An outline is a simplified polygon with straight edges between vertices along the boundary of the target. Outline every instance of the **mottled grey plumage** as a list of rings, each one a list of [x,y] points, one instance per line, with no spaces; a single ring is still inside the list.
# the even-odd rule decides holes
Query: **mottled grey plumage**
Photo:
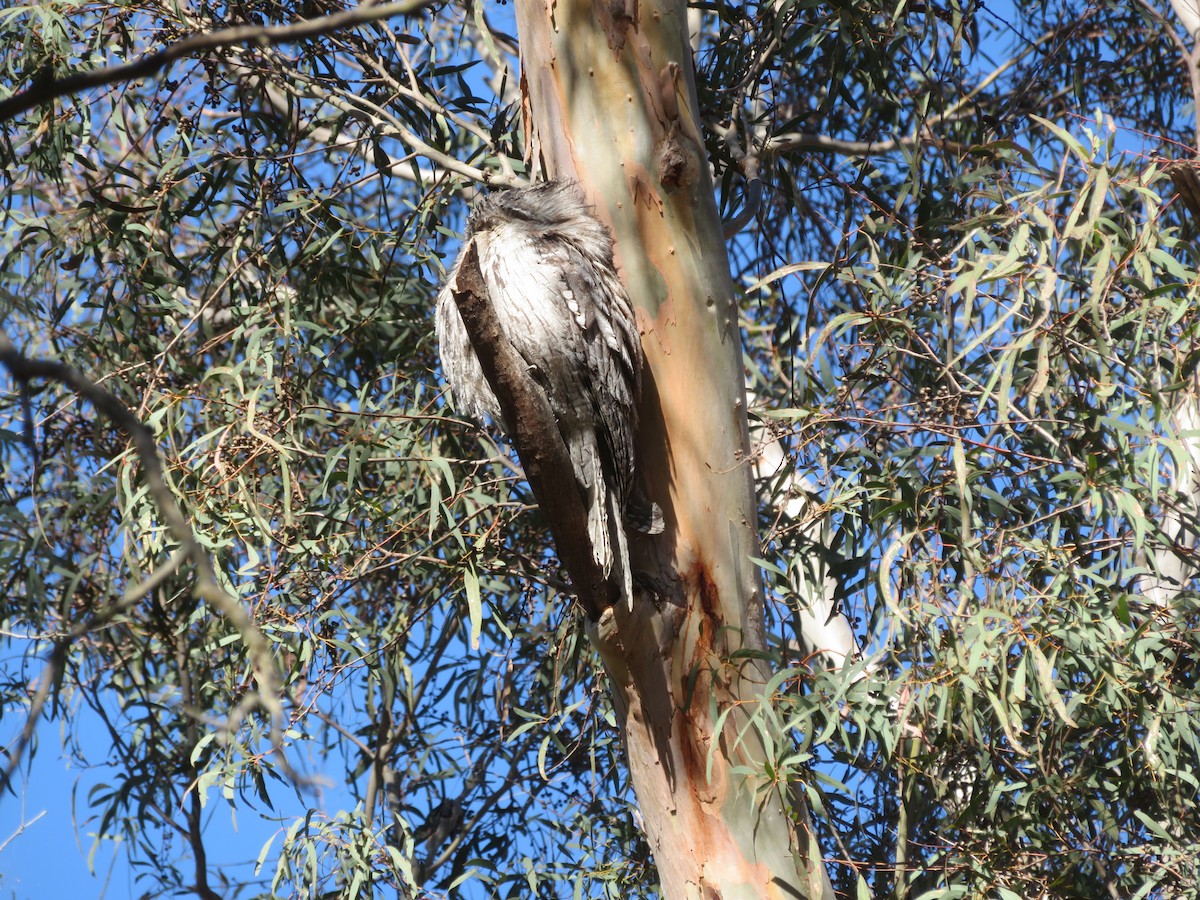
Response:
[[[569,452],[588,512],[588,530],[595,560],[607,577],[616,569],[624,599],[633,597],[623,519],[633,482],[636,409],[643,357],[632,306],[614,268],[612,239],[607,228],[590,213],[578,188],[571,183],[549,182],[537,186],[493,193],[478,201],[469,220],[463,247],[476,243],[481,273],[501,327],[546,394]],[[436,323],[443,369],[459,410],[476,417],[487,415],[502,425],[498,402],[482,373],[451,292],[463,255],[462,251],[437,301]],[[643,530],[662,530],[660,519]]]

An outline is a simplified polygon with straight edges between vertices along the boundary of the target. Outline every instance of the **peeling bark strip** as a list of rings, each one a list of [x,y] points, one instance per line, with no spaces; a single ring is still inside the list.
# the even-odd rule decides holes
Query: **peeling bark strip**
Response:
[[[458,278],[450,288],[486,380],[492,388],[503,413],[505,429],[515,447],[527,479],[550,528],[558,554],[566,568],[588,618],[594,620],[616,601],[615,592],[594,559],[588,536],[588,516],[580,492],[560,487],[576,483],[573,466],[553,413],[541,387],[532,378],[525,363],[504,334],[483,282],[476,245],[473,240],[465,250]]]
[[[626,744],[632,780],[666,900],[825,900],[833,895],[800,786],[769,779],[767,746],[780,747],[792,739],[761,704],[770,673],[754,652],[763,646],[762,595],[752,558],[759,550],[734,286],[698,120],[685,2],[667,0],[515,0],[521,53],[522,110],[527,119],[531,168],[543,167],[549,177],[577,179],[615,236],[618,267],[642,324],[646,362],[638,439],[641,468],[652,496],[664,506],[669,527],[659,539],[634,548],[635,568],[656,588],[655,602],[611,606],[590,627],[590,635],[605,664]]]

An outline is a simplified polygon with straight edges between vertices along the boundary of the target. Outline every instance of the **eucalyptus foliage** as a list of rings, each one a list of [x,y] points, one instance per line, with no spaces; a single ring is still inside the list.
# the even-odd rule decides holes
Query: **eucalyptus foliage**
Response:
[[[602,674],[512,454],[445,402],[431,344],[432,299],[471,195],[524,177],[512,18],[504,5],[445,6],[285,43],[247,41],[181,60],[154,76],[62,97],[0,122],[0,295],[4,332],[25,355],[66,361],[124,403],[156,434],[172,490],[217,568],[223,588],[249,611],[283,676],[284,742],[274,749],[243,631],[193,591],[193,572],[142,477],[144,466],[112,419],[55,380],[8,381],[0,398],[1,711],[13,766],[5,804],[62,754],[80,771],[79,815],[100,846],[118,842],[148,896],[655,896],[655,873],[638,822]],[[705,5],[695,60],[702,118],[723,210],[747,226],[729,245],[742,284],[747,370],[764,421],[815,492],[800,518],[764,501],[764,578],[777,673],[770,707],[794,739],[774,749],[770,775],[808,794],[834,883],[849,896],[1182,896],[1200,879],[1197,593],[1190,433],[1177,424],[1195,402],[1200,252],[1163,163],[1194,153],[1194,104],[1170,20],[1139,4],[1023,3],[1014,8],[865,1],[838,5]],[[0,91],[14,92],[140,57],[190,33],[324,16],[338,3],[54,2],[0,10]],[[796,653],[795,621],[816,561],[833,577],[864,654],[839,671]],[[277,833],[235,877],[207,855],[229,815],[275,819]],[[49,692],[41,715],[62,723],[15,757],[39,685]]]

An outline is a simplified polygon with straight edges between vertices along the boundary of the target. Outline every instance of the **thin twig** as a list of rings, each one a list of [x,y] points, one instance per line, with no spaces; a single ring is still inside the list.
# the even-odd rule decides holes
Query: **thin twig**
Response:
[[[12,841],[25,832],[27,828],[35,823],[46,815],[47,810],[43,810],[30,819],[22,821],[9,837],[0,843],[0,852],[4,851]]]

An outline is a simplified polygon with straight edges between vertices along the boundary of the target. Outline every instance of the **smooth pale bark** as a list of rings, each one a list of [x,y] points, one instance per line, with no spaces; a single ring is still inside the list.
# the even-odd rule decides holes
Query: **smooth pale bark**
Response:
[[[751,425],[750,434],[755,475],[762,501],[773,509],[777,518],[791,528],[797,528],[811,546],[822,548],[823,553],[813,553],[809,559],[787,560],[787,578],[793,595],[799,635],[799,648],[806,662],[830,669],[841,669],[861,660],[862,655],[850,621],[839,609],[836,599],[837,583],[829,571],[828,557],[832,552],[828,521],[816,517],[806,518],[810,506],[819,493],[815,485],[792,466],[781,443],[762,423]],[[749,393],[751,410],[762,409],[761,400]],[[868,670],[862,669],[852,678],[856,681],[866,676]]]
[[[1200,4],[1195,0],[1171,0],[1171,5],[1177,17],[1185,32],[1195,41],[1200,34]]]
[[[1165,508],[1160,519],[1161,532],[1168,542],[1144,556],[1143,561],[1152,570],[1138,580],[1139,589],[1150,605],[1167,610],[1175,598],[1196,574],[1194,553],[1200,541],[1195,519],[1200,510],[1200,372],[1191,372],[1189,390],[1180,393],[1165,436],[1173,459],[1172,486],[1180,499],[1180,508]],[[1194,159],[1177,162],[1167,169],[1184,203],[1200,223],[1200,162]],[[1171,0],[1171,5],[1185,31],[1195,39],[1200,33],[1200,6],[1196,0]],[[1194,96],[1200,102],[1200,45],[1193,42],[1185,47],[1182,59],[1188,70]],[[1197,151],[1200,155],[1200,116],[1197,116]]]
[[[1196,524],[1197,516],[1200,511],[1200,392],[1200,376],[1193,374],[1189,391],[1181,393],[1165,435],[1173,463],[1171,486],[1175,492],[1178,506],[1170,505],[1160,513],[1158,521],[1164,541],[1155,549],[1145,554],[1143,561],[1151,571],[1139,578],[1138,586],[1145,600],[1154,608],[1165,611],[1196,575],[1195,552],[1200,540]]]
[[[833,897],[802,801],[791,799],[795,786],[769,783],[764,776],[764,731],[775,748],[790,746],[772,718],[755,714],[767,673],[759,661],[734,654],[763,647],[761,589],[752,559],[759,553],[734,291],[699,126],[684,4],[517,0],[523,100],[532,164],[553,177],[577,178],[617,238],[617,261],[638,311],[647,358],[639,443],[647,493],[665,508],[665,534],[635,541],[634,568],[645,576],[633,611],[617,606],[605,612],[591,632],[608,670],[626,739],[631,775],[667,899]]]

